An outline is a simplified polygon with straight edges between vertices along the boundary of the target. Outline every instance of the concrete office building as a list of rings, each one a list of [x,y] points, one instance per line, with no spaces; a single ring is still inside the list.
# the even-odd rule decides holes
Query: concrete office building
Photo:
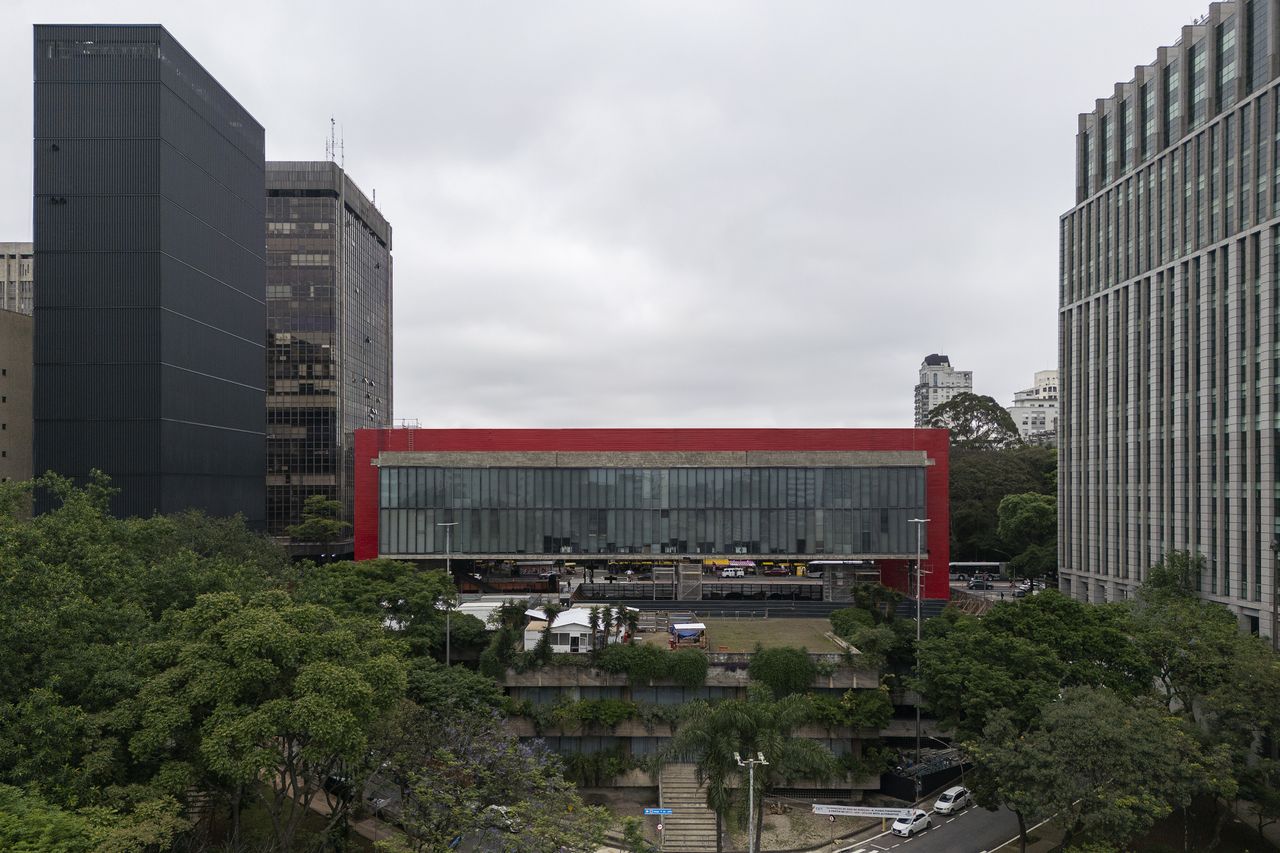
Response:
[[[83,478],[94,467],[107,472],[122,490],[112,507],[120,515],[148,515],[194,507],[222,517],[241,512],[255,527],[264,524],[265,397],[264,133],[259,123],[160,26],[41,25],[35,28],[34,168],[35,468]]]
[[[33,248],[31,243],[0,242],[0,311],[8,311],[28,315],[33,314],[32,293],[33,274],[32,270]]]
[[[1280,341],[1280,95],[1280,11],[1275,0],[1241,0],[1216,4],[1179,38],[1078,120],[1075,206],[1060,221],[1060,574],[1062,589],[1083,600],[1102,601],[1126,597],[1145,579],[1148,567],[1175,548],[1204,555],[1204,570],[1195,581],[1200,595],[1234,609],[1246,629],[1274,636],[1278,519],[1277,424],[1280,408],[1275,359]]]
[[[32,358],[33,318],[27,314],[0,309],[0,482],[10,480],[20,481],[32,478]]]
[[[350,522],[353,502],[354,430],[390,426],[392,405],[392,271],[391,226],[337,163],[321,162],[271,162],[267,164],[267,297],[269,341],[267,355],[267,519],[269,533],[283,534],[287,526],[299,523],[305,498],[317,494],[340,501]]]
[[[973,387],[972,371],[957,371],[952,368],[948,356],[941,354],[930,354],[925,358],[920,367],[918,384],[914,388],[914,427],[920,428],[925,426],[930,411],[935,407],[950,400],[959,393],[972,393]]]
[[[1045,370],[1035,372],[1033,387],[1015,392],[1014,401],[1007,409],[1014,421],[1023,440],[1030,443],[1045,444],[1056,443],[1058,424],[1058,370]]]

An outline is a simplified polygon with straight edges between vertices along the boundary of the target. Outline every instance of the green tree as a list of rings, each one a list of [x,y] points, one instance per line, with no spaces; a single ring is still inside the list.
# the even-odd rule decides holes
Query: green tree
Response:
[[[1178,806],[1186,806],[1197,794],[1231,798],[1236,791],[1225,750],[1205,751],[1186,724],[1157,704],[1144,699],[1131,702],[1104,688],[1079,687],[1066,690],[1059,699],[1046,705],[1037,724],[1024,734],[1005,716],[997,714],[979,739],[966,745],[981,769],[974,788],[982,805],[1005,804],[1018,813],[1024,851],[1026,821],[1053,814],[1066,832],[1061,845],[1068,849],[1075,841],[1118,843],[1142,833]]]
[[[1028,729],[1038,717],[1041,709],[1065,688],[1085,686],[1107,687],[1126,697],[1148,692],[1154,673],[1148,656],[1134,643],[1127,610],[1121,605],[1092,606],[1073,600],[1051,589],[1018,603],[998,606],[983,618],[955,615],[928,623],[920,652],[919,681],[927,706],[964,737],[981,734],[991,713],[1002,709],[1019,731]]]
[[[643,823],[639,818],[631,817],[624,817],[622,838],[623,848],[628,853],[654,853],[657,848],[645,838],[643,831]]]
[[[346,819],[351,802],[321,786],[329,775],[344,775],[364,760],[371,726],[405,691],[405,672],[398,647],[387,640],[375,620],[345,619],[318,605],[293,603],[283,591],[262,593],[245,603],[232,593],[203,595],[190,610],[169,614],[164,623],[169,639],[152,644],[148,653],[158,672],[143,685],[136,704],[139,725],[128,746],[141,761],[165,762],[177,758],[187,764],[194,779],[226,796],[232,814],[233,838],[238,838],[240,810],[245,798],[259,798],[269,813],[277,846],[291,850],[301,819],[322,790],[332,809],[331,825]]]
[[[1014,559],[1018,553],[1010,551],[998,533],[999,504],[1006,496],[1033,493],[1049,495],[1056,494],[1056,475],[1057,455],[1055,449],[1036,446],[1019,446],[1003,450],[952,449],[950,483],[952,559],[959,561],[998,561]]]
[[[795,730],[813,717],[813,707],[808,697],[795,694],[776,700],[765,686],[757,685],[746,700],[727,700],[714,704],[694,703],[665,753],[667,757],[692,756],[697,764],[699,778],[707,783],[707,805],[723,820],[736,813],[746,815],[748,773],[735,760],[734,753],[751,757],[762,751],[770,763],[755,769],[755,796],[756,814],[746,818],[754,821],[758,833],[763,814],[763,795],[774,788],[802,779],[820,781],[831,778],[837,771],[837,763],[829,750],[818,742],[792,736]]]
[[[92,807],[73,810],[59,808],[17,788],[0,785],[0,848],[11,853],[130,853],[141,850],[168,850],[189,825],[179,814],[178,802],[167,798],[150,800],[126,812],[104,807]]]
[[[448,709],[451,713],[489,715],[503,707],[504,695],[501,687],[493,678],[462,666],[447,666],[430,658],[415,658],[408,663],[407,696],[420,706],[431,709]]]
[[[374,743],[372,762],[380,778],[397,786],[401,792],[399,821],[407,833],[407,840],[390,848],[427,851],[446,850],[455,839],[464,838],[493,851],[597,850],[608,820],[604,810],[585,806],[573,786],[565,780],[559,761],[542,747],[524,745],[506,731],[498,715],[462,712],[457,708],[426,708],[405,700],[385,720]]]
[[[315,493],[305,499],[302,511],[302,520],[299,524],[288,526],[286,530],[287,535],[296,542],[311,542],[328,544],[343,538],[351,529],[351,524],[341,520],[342,502],[328,498],[325,494]]]
[[[952,447],[979,450],[996,450],[1009,448],[1022,444],[1017,427],[1008,411],[991,397],[964,392],[958,394],[930,410],[926,417],[926,427],[949,429]]]
[[[46,475],[19,489],[0,483],[0,548],[0,694],[0,781],[25,787],[55,805],[75,807],[110,806],[123,816],[160,796],[181,794],[187,785],[170,762],[136,760],[125,747],[137,723],[130,707],[149,672],[148,648],[164,636],[163,615],[192,606],[200,594],[232,590],[248,595],[288,581],[291,571],[282,551],[245,527],[240,519],[220,520],[193,513],[138,519],[117,519],[107,512],[114,491],[106,477],[96,473],[82,488],[57,475]],[[12,509],[34,488],[51,496],[53,508],[35,517]]]
[[[407,642],[414,655],[431,655],[442,661],[445,655],[446,608],[454,605],[458,594],[453,583],[441,570],[421,568],[408,563],[385,559],[345,561],[316,565],[308,564],[295,592],[300,601],[317,603],[337,611],[377,618],[399,638]],[[448,619],[452,650],[455,654],[472,653],[488,642],[487,632],[481,621],[467,614],[453,613]]]
[[[1007,495],[1000,500],[997,511],[997,533],[1012,552],[1018,553],[1032,545],[1043,544],[1057,537],[1057,500],[1055,495],[1031,492]]]
[[[1009,553],[1015,555],[1009,564],[1014,574],[1023,577],[1033,577],[1056,574],[1057,526],[1057,500],[1055,495],[1032,492],[1004,496],[999,503],[997,513],[997,534]]]
[[[748,674],[750,678],[767,686],[775,697],[783,697],[810,691],[817,673],[817,668],[806,650],[789,647],[762,648],[758,643],[748,665]]]

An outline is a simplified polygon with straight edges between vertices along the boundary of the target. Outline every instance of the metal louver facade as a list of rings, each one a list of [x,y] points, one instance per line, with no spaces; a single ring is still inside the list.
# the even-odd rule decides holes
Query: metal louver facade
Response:
[[[121,490],[112,507],[118,515],[146,515],[195,508],[220,516],[242,513],[257,528],[264,522],[265,382],[264,136],[262,127],[160,26],[36,26],[35,30],[34,249],[35,256],[34,467],[83,479],[94,467],[107,472]]]

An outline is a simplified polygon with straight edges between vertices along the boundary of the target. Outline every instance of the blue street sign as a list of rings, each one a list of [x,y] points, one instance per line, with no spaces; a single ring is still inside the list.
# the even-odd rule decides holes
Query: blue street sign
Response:
[[[644,808],[644,815],[669,815],[673,813],[671,808]]]

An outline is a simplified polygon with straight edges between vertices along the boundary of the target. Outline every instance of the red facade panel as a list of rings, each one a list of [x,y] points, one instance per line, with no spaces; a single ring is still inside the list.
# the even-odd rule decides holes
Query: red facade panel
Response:
[[[359,560],[377,557],[379,508],[378,493],[378,469],[372,464],[380,452],[410,450],[472,452],[532,451],[587,452],[658,451],[924,451],[933,464],[926,471],[926,501],[929,520],[926,531],[924,598],[949,598],[949,433],[940,429],[399,429],[377,430],[368,429],[356,431],[355,557]],[[883,565],[884,583],[906,590],[908,568],[902,560]]]

